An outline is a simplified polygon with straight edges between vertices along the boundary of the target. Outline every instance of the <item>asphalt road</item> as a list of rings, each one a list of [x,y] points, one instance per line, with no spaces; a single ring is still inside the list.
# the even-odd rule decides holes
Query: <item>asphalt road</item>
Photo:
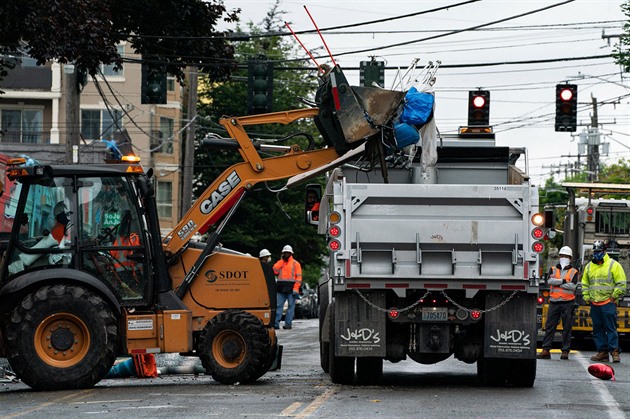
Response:
[[[622,418],[630,416],[630,355],[622,357],[621,364],[612,364],[616,372],[617,381],[605,381],[594,378],[587,371],[590,356],[594,353],[588,346],[572,353],[569,361],[559,361],[559,353],[553,353],[551,360],[538,361],[537,379],[533,388],[485,388],[478,384],[475,365],[465,364],[452,358],[434,365],[421,365],[408,360],[395,364],[385,362],[383,379],[378,386],[334,386],[319,366],[319,352],[317,338],[317,320],[295,320],[293,330],[279,330],[279,339],[284,348],[282,370],[268,373],[252,385],[220,385],[204,374],[163,375],[156,379],[131,378],[102,380],[95,388],[76,391],[36,392],[21,383],[0,382],[0,418],[84,417],[115,418],[123,417],[156,418],[220,417],[225,418],[260,417],[366,418],[370,417],[413,418],[493,417],[510,418]],[[193,358],[183,359],[171,355],[160,357],[158,364],[165,370],[176,366],[191,369],[195,362]]]

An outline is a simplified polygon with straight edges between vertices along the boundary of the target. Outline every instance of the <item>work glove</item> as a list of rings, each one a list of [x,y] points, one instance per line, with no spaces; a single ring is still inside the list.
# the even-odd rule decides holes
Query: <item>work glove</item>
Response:
[[[293,291],[293,297],[297,300],[301,299],[301,298],[300,294],[296,291]]]

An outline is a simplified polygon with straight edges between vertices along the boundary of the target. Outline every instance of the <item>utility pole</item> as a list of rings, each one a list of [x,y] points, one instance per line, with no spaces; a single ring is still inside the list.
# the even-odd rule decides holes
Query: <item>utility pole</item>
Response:
[[[588,172],[589,182],[593,182],[598,180],[599,156],[599,139],[600,139],[598,127],[598,119],[597,102],[596,98],[592,96],[592,100],[593,110],[591,118],[591,129],[588,130],[588,150],[587,154],[588,164]]]
[[[78,79],[78,71],[75,66],[66,64],[64,67],[64,72],[66,107],[66,143],[65,164],[79,163],[79,155],[78,150],[80,142],[80,93]]]
[[[192,189],[194,166],[194,154],[196,131],[196,121],[197,113],[196,109],[197,99],[198,74],[196,65],[189,68],[189,74],[188,81],[189,85],[188,94],[188,126],[186,132],[186,140],[184,146],[184,157],[182,161],[183,168],[182,173],[182,185],[181,202],[180,206],[181,210],[180,217],[190,209],[192,202]]]

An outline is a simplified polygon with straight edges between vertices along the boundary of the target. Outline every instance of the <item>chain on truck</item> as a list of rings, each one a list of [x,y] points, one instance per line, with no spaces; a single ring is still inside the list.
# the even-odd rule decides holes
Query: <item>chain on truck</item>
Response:
[[[555,221],[561,208],[566,208],[563,221],[563,244],[572,248],[574,252],[574,259],[572,263],[580,272],[592,259],[592,246],[594,241],[601,240],[607,244],[607,253],[621,264],[626,274],[630,271],[630,200],[622,197],[630,195],[630,185],[620,184],[566,182],[561,185],[566,188],[568,200],[566,205],[550,205],[545,208],[545,223],[549,233],[555,234]],[[576,295],[576,305],[574,323],[571,336],[575,339],[583,339],[592,337],[592,322],[590,316],[590,307],[586,305],[581,297],[579,286]],[[618,329],[620,340],[625,341],[630,339],[630,290],[618,300],[617,315]],[[539,326],[538,341],[542,342],[548,309],[549,287],[545,281],[541,281],[538,302],[538,320]],[[550,249],[547,266],[556,265],[558,257],[557,249]],[[553,340],[559,342],[563,325],[559,323]]]
[[[394,103],[391,118],[378,125],[370,117],[374,100],[359,87],[349,85],[339,68],[335,66],[336,84],[319,88],[320,124],[335,123],[340,136],[353,146],[355,138],[350,135],[356,126],[347,126],[344,114],[335,109],[335,101],[354,102],[357,115],[364,114],[365,131],[376,140],[363,143],[366,149],[363,158],[330,171],[325,188],[308,185],[322,196],[317,222],[307,213],[307,220],[318,225],[319,232],[326,236],[329,249],[329,266],[319,285],[320,301],[320,362],[335,384],[373,384],[382,376],[383,361],[398,362],[408,358],[422,364],[434,364],[453,356],[464,363],[476,363],[479,377],[487,385],[533,386],[536,370],[536,300],[538,293],[538,255],[545,247],[540,240],[544,218],[538,211],[538,194],[527,173],[515,164],[525,159],[526,149],[498,146],[491,126],[462,126],[458,134],[437,136],[435,142],[436,163],[426,168],[424,156],[431,151],[422,138],[422,152],[416,156],[398,147],[400,128],[395,122],[401,98],[396,91],[382,90],[379,103]]]

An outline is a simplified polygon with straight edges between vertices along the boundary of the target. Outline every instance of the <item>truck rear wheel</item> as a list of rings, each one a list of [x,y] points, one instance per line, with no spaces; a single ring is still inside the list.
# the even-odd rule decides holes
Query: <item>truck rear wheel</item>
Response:
[[[533,387],[536,376],[536,359],[513,359],[508,361],[508,365],[506,369],[509,371],[507,378],[507,383],[515,387]]]
[[[320,362],[322,369],[325,373],[329,373],[329,342],[324,342],[323,335],[325,317],[328,306],[328,288],[327,284],[322,285],[324,286],[320,286],[319,309],[319,334],[320,356]]]
[[[516,387],[532,387],[534,383],[536,375],[536,359],[493,359],[483,358],[478,361],[478,375],[483,385],[493,387],[510,385]]]
[[[358,383],[364,385],[374,385],[378,383],[382,376],[383,372],[383,359],[376,357],[357,357],[356,364],[356,374]]]
[[[203,366],[214,380],[224,384],[245,383],[254,381],[265,373],[261,366],[269,366],[269,355],[272,351],[270,339],[266,329],[260,320],[251,314],[238,310],[230,310],[221,313],[210,320],[204,329],[200,338],[200,357]]]
[[[105,377],[115,361],[118,337],[117,320],[107,303],[101,297],[82,287],[58,284],[51,286],[45,286],[26,296],[13,310],[10,322],[7,327],[7,357],[11,366],[17,375],[24,383],[37,390],[52,390],[86,388],[91,387]]]
[[[332,382],[336,384],[352,384],[354,379],[354,369],[355,357],[341,357],[335,356],[335,341],[336,343],[335,328],[334,303],[332,303],[330,309],[331,309],[330,316],[329,366],[329,372]]]

